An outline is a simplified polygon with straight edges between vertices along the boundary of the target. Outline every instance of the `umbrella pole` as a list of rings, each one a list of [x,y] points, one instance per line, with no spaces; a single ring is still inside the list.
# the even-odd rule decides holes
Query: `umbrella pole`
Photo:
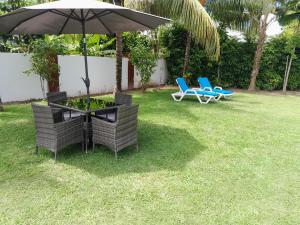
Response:
[[[87,51],[86,35],[85,26],[85,21],[83,13],[83,10],[81,10],[81,16],[82,20],[81,22],[82,26],[83,42],[83,52],[85,64],[85,78],[82,78],[82,79],[86,86],[87,92],[87,111],[91,110],[90,109],[90,89],[89,91],[90,85],[90,81],[88,73],[88,68]]]

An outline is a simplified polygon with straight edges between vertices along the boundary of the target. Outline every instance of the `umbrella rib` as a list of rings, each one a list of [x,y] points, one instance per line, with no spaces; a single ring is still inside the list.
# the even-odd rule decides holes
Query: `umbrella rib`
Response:
[[[115,13],[120,16],[125,18],[134,22],[142,25],[150,29],[154,29],[154,28],[147,25],[134,19],[128,17],[119,13],[120,12],[114,11],[112,12]]]
[[[69,17],[69,15],[62,12],[58,10],[50,10],[50,12],[61,16],[68,17]],[[77,18],[72,16],[71,18],[75,20],[79,20],[78,21],[80,20],[78,19]]]
[[[87,21],[89,21],[100,16],[104,16],[113,13],[111,11],[105,10],[103,12],[96,14],[93,10],[94,16],[90,17]]]
[[[73,14],[75,10],[74,8],[72,11],[71,9],[71,12],[67,19],[66,20],[58,34],[60,35],[60,33],[61,35],[65,27],[69,21]]]
[[[81,21],[81,18],[76,12],[75,10],[74,13],[75,17],[79,20],[77,21]]]
[[[9,31],[8,34],[12,34],[10,33],[14,30],[23,23],[24,23],[34,18],[42,15],[48,12],[49,12],[49,10],[45,10],[47,11],[44,11],[38,14],[25,19],[25,20],[20,21],[17,25],[13,26]]]
[[[111,30],[108,28],[100,18],[96,16],[96,14],[92,9],[91,11],[96,17],[99,21],[110,34],[112,34]]]
[[[86,20],[88,16],[91,11],[91,10],[90,8],[84,18]]]

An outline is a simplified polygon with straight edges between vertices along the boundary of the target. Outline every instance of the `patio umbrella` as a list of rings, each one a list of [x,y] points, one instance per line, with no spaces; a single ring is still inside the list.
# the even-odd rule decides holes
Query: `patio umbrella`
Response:
[[[62,0],[53,2],[26,7],[22,8],[0,17],[0,33],[13,34],[48,34],[52,35],[69,34],[83,34],[83,50],[85,65],[85,77],[83,80],[87,89],[87,104],[89,110],[90,104],[90,91],[89,93],[90,82],[88,72],[86,38],[86,34],[110,34],[129,31],[134,31],[154,29],[161,25],[169,22],[171,20],[119,6],[94,0]]]

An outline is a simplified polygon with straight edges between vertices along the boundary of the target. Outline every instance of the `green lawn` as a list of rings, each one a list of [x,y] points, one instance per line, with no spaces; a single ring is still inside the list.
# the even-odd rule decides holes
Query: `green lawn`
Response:
[[[178,103],[173,101],[170,96],[171,91],[165,90],[158,92],[150,92],[143,95],[135,93],[134,102],[140,104],[139,123],[139,137],[140,151],[136,152],[134,147],[126,150],[119,154],[119,160],[115,161],[114,154],[103,147],[98,147],[95,153],[84,154],[79,146],[71,146],[60,154],[56,164],[52,154],[43,149],[38,156],[34,155],[34,126],[30,104],[5,106],[6,112],[0,114],[0,225],[19,224],[37,225],[48,224],[135,224],[139,225],[150,224],[202,224],[206,225],[257,224],[300,224],[300,105],[299,97],[258,95],[254,94],[237,94],[233,99],[207,105],[201,105],[193,98]]]

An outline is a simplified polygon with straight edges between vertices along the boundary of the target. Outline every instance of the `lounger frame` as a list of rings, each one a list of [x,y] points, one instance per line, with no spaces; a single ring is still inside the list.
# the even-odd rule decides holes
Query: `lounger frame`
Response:
[[[198,89],[188,89],[185,91],[183,91],[178,83],[177,79],[176,82],[177,83],[180,90],[181,91],[171,94],[172,98],[173,96],[174,101],[180,102],[186,96],[196,96],[198,100],[201,104],[208,104],[210,101],[215,100],[213,101],[217,101],[223,96],[219,95],[217,98],[214,96],[202,94],[198,94],[197,91],[202,90]],[[193,92],[194,93],[189,93],[189,92]],[[204,100],[202,99],[203,97],[204,99]]]

